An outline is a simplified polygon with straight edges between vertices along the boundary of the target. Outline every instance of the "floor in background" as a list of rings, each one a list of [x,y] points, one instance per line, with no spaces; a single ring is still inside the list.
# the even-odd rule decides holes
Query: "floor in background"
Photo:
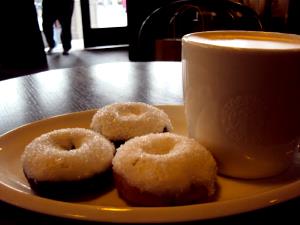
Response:
[[[48,63],[49,69],[54,69],[65,68],[85,66],[89,66],[97,64],[104,63],[120,61],[120,62],[129,61],[128,54],[128,47],[124,46],[116,47],[97,48],[89,49],[84,49],[82,40],[72,40],[72,48],[68,55],[62,55],[62,48],[60,44],[54,49],[52,54],[47,56]]]

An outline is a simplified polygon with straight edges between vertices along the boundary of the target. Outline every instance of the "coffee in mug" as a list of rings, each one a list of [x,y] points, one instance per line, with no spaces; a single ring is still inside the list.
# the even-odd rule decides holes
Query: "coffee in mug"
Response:
[[[184,104],[189,136],[195,138],[212,152],[218,163],[219,174],[241,178],[262,178],[276,175],[287,169],[292,163],[298,137],[300,136],[300,36],[280,33],[249,31],[208,31],[185,35],[182,40],[182,54],[183,76]]]

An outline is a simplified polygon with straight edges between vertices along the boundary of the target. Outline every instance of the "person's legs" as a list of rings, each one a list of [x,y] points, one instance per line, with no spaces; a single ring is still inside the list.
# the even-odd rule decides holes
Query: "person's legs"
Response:
[[[42,17],[43,21],[42,25],[43,27],[43,31],[49,47],[49,54],[53,48],[54,48],[56,44],[54,40],[53,31],[53,25],[56,19],[56,18],[55,14],[53,14],[51,6],[48,4],[47,5],[45,0],[44,0],[45,4],[43,4],[43,8]]]
[[[72,16],[74,7],[74,3],[73,0],[68,0],[70,1],[66,1],[66,5],[62,5],[63,9],[64,9],[58,19],[61,25],[61,39],[64,51],[64,54],[68,54],[68,52],[71,48],[71,42],[72,38],[71,29]]]

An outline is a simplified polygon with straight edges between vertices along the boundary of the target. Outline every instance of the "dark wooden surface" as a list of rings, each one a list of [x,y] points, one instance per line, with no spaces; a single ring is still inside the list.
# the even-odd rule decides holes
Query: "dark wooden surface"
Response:
[[[6,80],[0,82],[0,134],[30,122],[56,115],[100,107],[109,103],[127,101],[140,101],[153,104],[176,103],[182,103],[181,64],[173,62],[133,63],[123,62],[125,63],[112,63],[102,64],[87,68],[80,67],[71,69],[67,69],[51,70],[32,75]]]
[[[80,111],[93,108],[97,108],[110,103],[126,101],[140,101],[153,104],[182,104],[182,90],[181,63],[173,62],[130,63],[116,63],[102,64],[87,68],[82,68],[64,69],[48,71],[28,76],[20,77],[3,81],[0,82],[0,135],[21,125],[45,118],[65,113]],[[203,221],[199,224],[277,224],[300,224],[300,200],[299,198],[267,208],[255,211],[227,217]],[[95,223],[61,218],[28,211],[0,201],[0,225],[6,225],[29,224],[40,225],[95,224]],[[194,222],[195,225],[200,223]]]

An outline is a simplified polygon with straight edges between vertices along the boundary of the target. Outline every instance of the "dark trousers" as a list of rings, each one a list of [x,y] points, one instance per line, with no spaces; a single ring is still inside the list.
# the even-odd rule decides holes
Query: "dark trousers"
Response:
[[[72,0],[43,0],[43,12],[42,16],[43,22],[43,31],[45,35],[47,41],[50,48],[53,48],[55,45],[54,37],[53,26],[56,20],[58,20],[61,26],[61,39],[64,50],[69,50],[71,47],[72,34],[71,33],[71,25],[72,17],[74,6],[74,1]]]

